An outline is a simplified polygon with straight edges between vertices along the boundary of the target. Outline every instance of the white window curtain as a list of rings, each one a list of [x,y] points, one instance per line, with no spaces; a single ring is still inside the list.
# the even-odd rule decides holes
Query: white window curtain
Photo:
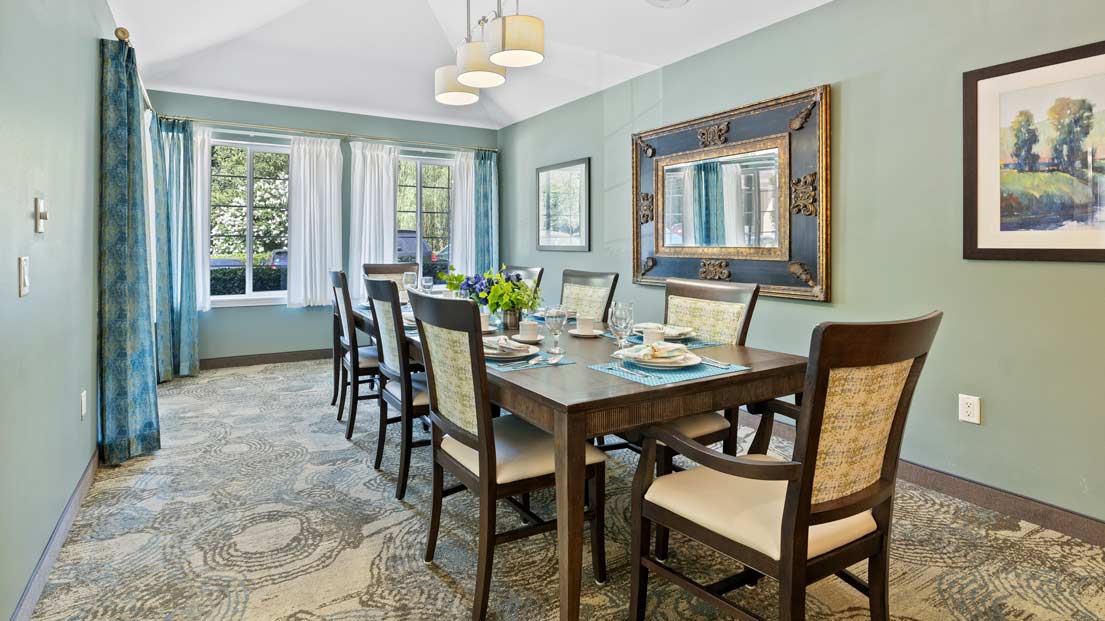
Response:
[[[328,272],[341,269],[342,251],[342,157],[339,139],[293,137],[291,142],[288,219],[289,224],[288,247],[288,307],[329,305],[331,298]]]
[[[351,196],[349,269],[347,270],[351,299],[364,300],[366,295],[362,276],[362,265],[366,263],[395,263],[396,246],[395,224],[398,150],[395,146],[375,143],[351,142]]]
[[[210,205],[212,128],[193,126],[193,221],[194,238],[196,302],[198,311],[207,311],[211,310],[210,287]]]
[[[725,245],[731,247],[742,247],[749,244],[744,238],[744,230],[740,222],[740,216],[744,214],[743,195],[740,182],[743,169],[739,163],[722,164],[723,200],[723,208],[725,239]]]
[[[473,275],[476,271],[475,157],[473,152],[458,152],[455,157],[455,181],[453,185],[453,197],[451,203],[451,218],[450,261],[457,271],[466,275]]]

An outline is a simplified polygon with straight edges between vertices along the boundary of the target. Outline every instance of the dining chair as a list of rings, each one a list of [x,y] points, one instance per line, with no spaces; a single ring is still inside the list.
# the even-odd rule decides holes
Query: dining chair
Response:
[[[400,461],[395,494],[396,498],[403,500],[407,487],[412,449],[430,445],[428,440],[413,441],[414,421],[429,413],[429,399],[426,378],[421,366],[412,362],[405,332],[398,285],[392,280],[369,278],[364,278],[378,344],[378,362],[381,379],[381,394],[379,427],[374,468],[380,469],[383,456],[387,425],[400,423],[401,431]],[[389,404],[399,412],[398,416],[388,418],[387,413]]]
[[[507,264],[503,272],[512,274],[516,273],[521,275],[524,282],[533,289],[539,289],[543,275],[544,268],[538,267],[512,266]]]
[[[761,619],[755,613],[723,596],[733,590],[758,583],[765,575],[778,581],[780,620],[804,620],[806,586],[833,575],[869,597],[872,620],[889,619],[889,547],[896,474],[902,436],[914,389],[942,318],[940,311],[916,319],[883,323],[822,323],[813,332],[803,394],[807,397],[801,407],[776,401],[772,411],[796,418],[797,431],[791,460],[760,454],[737,457],[715,452],[667,425],[648,428],[632,490],[632,519],[630,619],[644,619],[649,571],[657,573],[720,610],[741,619]],[[706,585],[662,564],[649,553],[649,532],[653,523],[674,529],[740,562],[743,571]],[[657,447],[660,441],[700,466],[653,478]],[[846,569],[862,560],[868,560],[868,581],[864,581]]]
[[[375,398],[382,404],[380,386],[376,381],[379,377],[378,354],[376,346],[359,347],[352,304],[344,271],[331,271],[329,275],[333,294],[334,304],[338,309],[342,334],[341,338],[349,344],[348,349],[342,356],[340,374],[340,390],[337,417],[338,422],[342,420],[348,387],[353,389],[345,438],[351,439],[355,423],[358,401]],[[364,395],[360,394],[360,386],[363,377],[373,381],[378,392]]]
[[[466,489],[479,496],[478,565],[472,619],[483,619],[487,609],[495,546],[556,529],[556,519],[543,519],[514,497],[555,486],[554,436],[511,414],[492,417],[478,308],[471,300],[437,298],[414,293],[410,297],[422,345],[429,386],[433,465],[431,517],[425,557],[426,563],[433,562],[444,497]],[[585,519],[590,521],[592,564],[595,580],[601,584],[606,580],[604,525],[605,485],[605,455],[591,445],[584,446],[587,478]],[[499,499],[520,514],[525,524],[517,529],[496,532],[496,512]],[[444,490],[443,476],[447,469],[461,484]]]
[[[563,308],[575,310],[579,315],[590,316],[601,322],[606,322],[610,306],[619,276],[618,272],[593,272],[570,269],[565,269],[562,275],[562,285],[560,303]]]

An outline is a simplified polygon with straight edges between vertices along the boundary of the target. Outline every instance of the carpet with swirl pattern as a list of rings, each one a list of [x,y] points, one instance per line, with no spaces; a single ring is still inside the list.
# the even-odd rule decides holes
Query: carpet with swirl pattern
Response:
[[[160,387],[162,451],[98,473],[53,569],[34,615],[35,619],[255,619],[300,621],[370,619],[460,619],[469,616],[476,566],[474,545],[479,508],[470,494],[446,498],[435,564],[422,563],[429,504],[429,449],[416,449],[406,501],[393,499],[399,438],[393,425],[382,470],[372,469],[376,435],[374,403],[365,401],[353,441],[348,443],[330,405],[330,364],[320,361],[208,371]],[[1105,618],[1105,549],[903,482],[898,486],[892,546],[892,614],[899,620],[1085,620]],[[502,546],[496,549],[489,619],[556,619],[557,583],[555,532]],[[607,546],[610,580],[601,587],[592,582],[586,550],[582,600],[583,619],[625,619],[628,595],[629,489],[635,458],[625,450],[614,454],[608,476]],[[832,577],[813,586],[808,595],[808,618],[845,621],[869,618],[866,599]],[[650,620],[694,620],[723,618],[673,585],[653,579],[648,604]],[[740,567],[675,535],[672,563],[702,580],[732,573]],[[769,619],[775,616],[775,585],[769,580],[732,596]],[[517,515],[503,507],[498,514],[501,530],[519,525]],[[551,492],[534,498],[538,513],[553,515]],[[778,442],[772,449],[784,454],[789,446]]]

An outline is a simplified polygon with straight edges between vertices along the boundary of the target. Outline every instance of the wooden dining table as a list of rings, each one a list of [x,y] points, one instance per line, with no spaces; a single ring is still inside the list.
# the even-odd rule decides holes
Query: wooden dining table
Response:
[[[588,439],[675,420],[680,417],[741,406],[800,392],[806,369],[806,357],[749,347],[726,345],[698,349],[694,352],[720,361],[745,366],[747,370],[654,387],[588,368],[593,364],[610,362],[617,343],[610,338],[577,338],[564,333],[559,339],[566,358],[576,364],[502,372],[488,365],[491,402],[554,435],[560,620],[579,620],[583,549],[585,482],[584,446]],[[354,310],[356,327],[369,334],[374,334],[371,310],[360,306]],[[412,357],[421,358],[422,350],[417,331],[406,331]],[[546,350],[551,339],[545,327],[541,327]]]

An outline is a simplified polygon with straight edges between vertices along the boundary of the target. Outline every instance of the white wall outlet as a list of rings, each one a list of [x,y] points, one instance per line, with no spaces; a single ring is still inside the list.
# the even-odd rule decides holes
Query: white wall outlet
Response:
[[[959,394],[958,409],[958,417],[959,421],[965,422],[978,425],[981,424],[981,411],[980,398],[975,396]]]
[[[80,394],[81,416],[82,421],[87,413],[87,390],[82,390]]]
[[[19,297],[23,297],[30,294],[29,275],[29,256],[18,257],[18,265]]]

